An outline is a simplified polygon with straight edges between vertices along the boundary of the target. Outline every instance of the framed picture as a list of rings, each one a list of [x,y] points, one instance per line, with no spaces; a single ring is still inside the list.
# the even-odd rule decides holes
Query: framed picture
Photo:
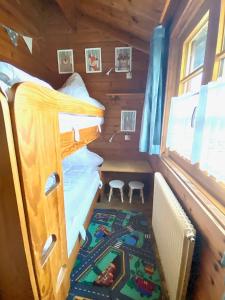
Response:
[[[124,132],[135,132],[136,128],[136,111],[126,110],[128,111],[121,111],[121,131]]]
[[[132,48],[130,47],[116,47],[115,50],[115,72],[131,72],[132,64]]]
[[[101,48],[86,48],[85,51],[85,59],[86,69],[86,73],[97,73],[102,72],[102,68],[101,53]]]
[[[74,66],[73,53],[73,49],[63,49],[61,50],[57,50],[58,68],[59,74],[73,73],[74,71]]]

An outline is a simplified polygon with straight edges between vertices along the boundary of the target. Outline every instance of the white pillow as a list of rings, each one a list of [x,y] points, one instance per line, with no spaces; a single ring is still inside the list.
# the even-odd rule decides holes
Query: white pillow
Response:
[[[84,83],[84,82],[81,77],[78,73],[73,73],[66,81],[63,85],[58,91],[59,91],[77,98],[88,98],[89,96],[89,94]]]
[[[103,158],[97,154],[88,150],[86,145],[80,149],[67,157],[63,160],[63,170],[64,172],[71,168],[75,170],[82,170],[92,168],[98,169],[98,166],[102,164],[103,162]]]
[[[0,80],[1,80],[6,84],[9,86],[12,86],[17,83],[29,81],[29,82],[33,82],[45,87],[52,89],[52,88],[48,83],[28,74],[12,65],[5,62],[0,62]]]
[[[78,73],[74,73],[68,78],[64,84],[58,91],[66,94],[78,99],[86,102],[99,108],[104,109],[106,108],[100,103],[100,102],[95,99],[90,97],[85,85],[84,82],[81,77]]]
[[[7,97],[7,93],[10,88],[10,86],[6,84],[6,83],[1,80],[0,81],[0,87],[2,92],[3,92],[6,97]]]

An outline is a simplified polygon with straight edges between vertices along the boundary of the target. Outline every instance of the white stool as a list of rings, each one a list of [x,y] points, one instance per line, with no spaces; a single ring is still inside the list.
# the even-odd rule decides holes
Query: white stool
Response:
[[[138,189],[136,190],[140,190],[140,195],[142,200],[142,204],[144,204],[144,192],[143,194],[144,184],[142,182],[136,181],[133,181],[129,182],[129,203],[131,203],[132,202],[133,190]]]
[[[118,189],[120,190],[121,200],[122,204],[124,200],[123,199],[123,190],[124,182],[120,180],[113,180],[109,182],[110,190],[108,202],[109,201],[110,203],[113,192],[113,188]]]

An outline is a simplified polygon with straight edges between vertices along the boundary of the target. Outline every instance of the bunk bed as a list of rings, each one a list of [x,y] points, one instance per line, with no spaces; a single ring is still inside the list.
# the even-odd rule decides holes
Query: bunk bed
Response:
[[[1,208],[5,223],[0,222],[0,226],[5,226],[9,233],[9,239],[0,235],[1,242],[8,244],[1,251],[5,261],[5,269],[3,265],[6,292],[10,276],[19,277],[8,270],[10,257],[8,248],[13,247],[22,254],[15,257],[21,271],[29,278],[28,282],[21,282],[21,292],[24,284],[29,291],[29,286],[33,299],[65,299],[69,288],[69,277],[81,244],[81,237],[85,240],[85,231],[90,220],[95,203],[99,195],[99,189],[101,184],[98,169],[98,165],[102,163],[102,159],[97,155],[89,151],[86,146],[100,135],[104,112],[104,108],[91,101],[80,99],[75,99],[40,83],[26,82],[13,85],[5,95],[4,84],[0,85],[3,91],[0,95],[1,108],[0,115],[0,129],[3,154],[0,159],[0,174],[2,195]],[[23,295],[21,299],[28,297]],[[10,218],[15,215],[14,219]]]

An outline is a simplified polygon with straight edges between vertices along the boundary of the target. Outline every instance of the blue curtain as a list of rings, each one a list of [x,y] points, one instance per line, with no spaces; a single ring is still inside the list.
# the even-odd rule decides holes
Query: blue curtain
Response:
[[[162,123],[164,100],[165,88],[165,80],[167,60],[167,50],[166,32],[164,27],[160,25],[155,28],[153,34],[152,38],[150,42],[150,55],[146,88],[144,106],[143,110],[141,131],[139,145],[139,152],[147,152],[150,154],[159,154],[160,152],[161,135]]]

